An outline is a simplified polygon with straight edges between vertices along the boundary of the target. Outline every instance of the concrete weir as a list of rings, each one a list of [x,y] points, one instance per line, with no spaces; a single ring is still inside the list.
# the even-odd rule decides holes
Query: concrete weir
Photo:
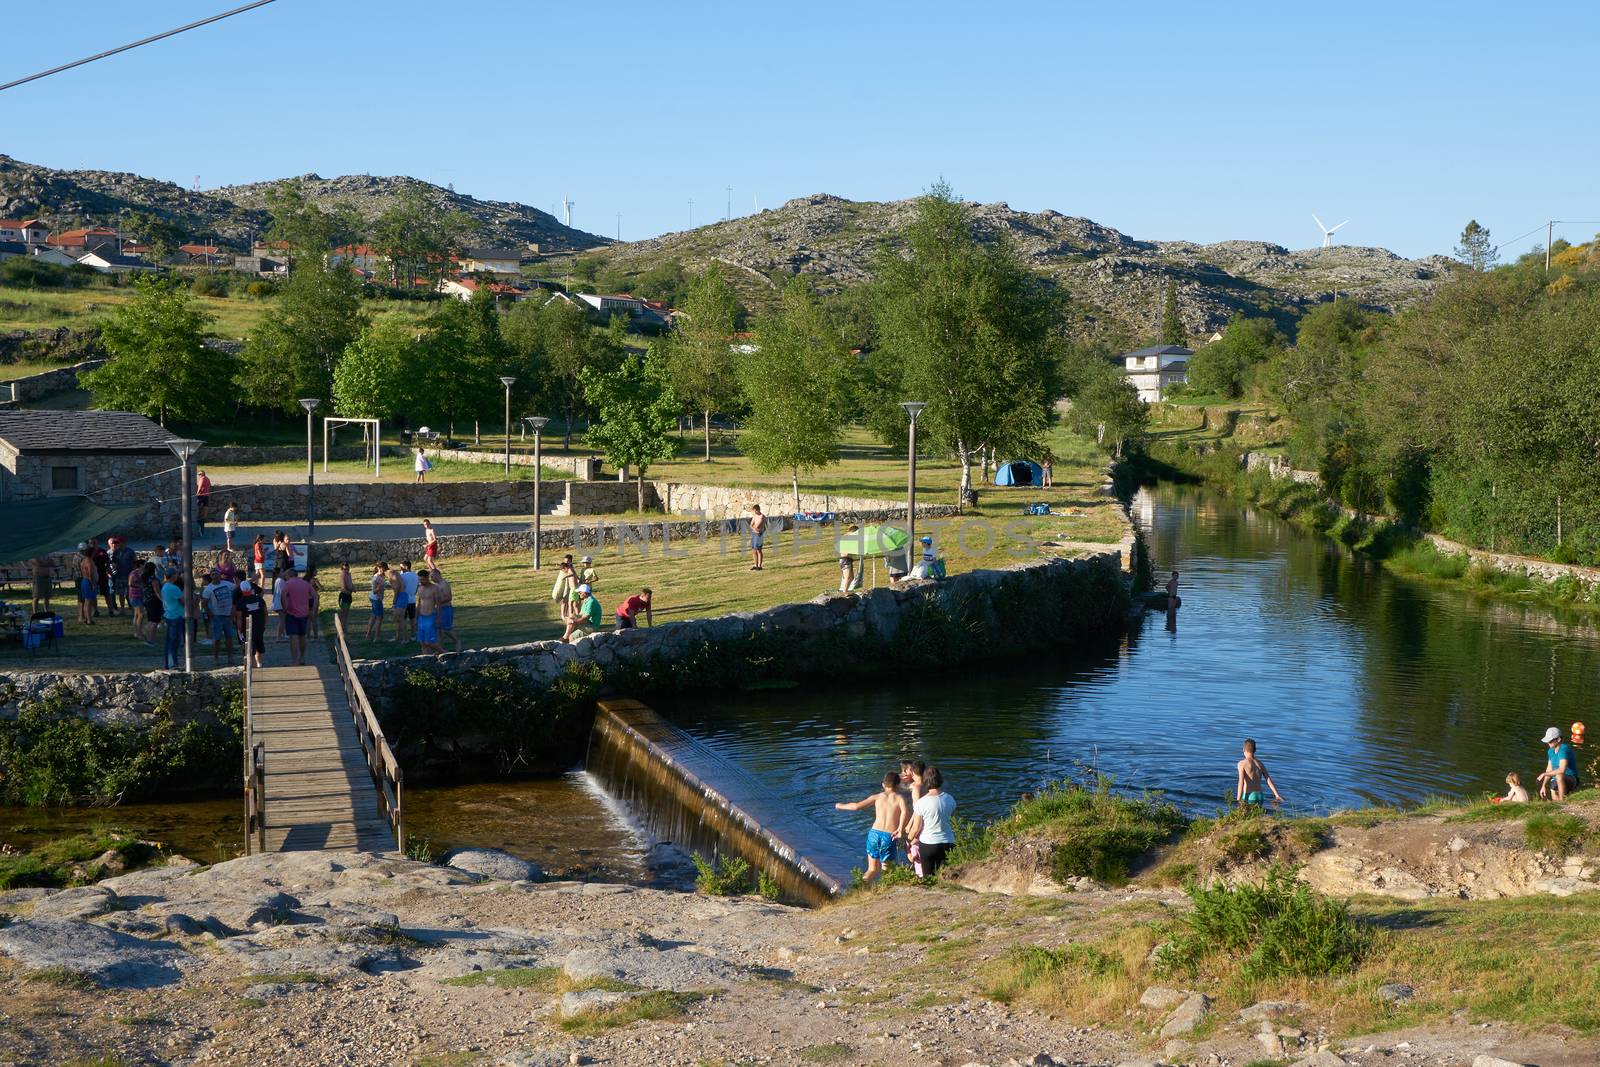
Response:
[[[860,865],[853,848],[831,829],[784,806],[753,777],[635,700],[610,699],[599,702],[587,760],[587,770],[654,837],[703,856],[739,857],[777,881],[785,898],[817,904],[836,896],[848,883],[851,867]]]

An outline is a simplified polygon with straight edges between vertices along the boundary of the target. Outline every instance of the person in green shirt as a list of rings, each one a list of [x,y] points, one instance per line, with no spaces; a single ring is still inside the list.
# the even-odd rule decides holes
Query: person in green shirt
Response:
[[[574,641],[582,637],[591,635],[599,631],[602,613],[599,601],[595,598],[589,585],[585,583],[578,586],[576,591],[580,596],[577,613],[569,626],[566,639]]]

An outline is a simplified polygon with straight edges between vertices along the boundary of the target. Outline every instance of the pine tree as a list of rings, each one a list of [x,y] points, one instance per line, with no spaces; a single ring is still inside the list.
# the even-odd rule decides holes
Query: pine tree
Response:
[[[1167,288],[1161,324],[1161,344],[1183,346],[1188,338],[1179,314],[1176,281],[1170,280]]]
[[[1490,231],[1475,220],[1470,220],[1462,232],[1459,245],[1453,250],[1456,257],[1475,271],[1483,271],[1494,265],[1498,258],[1497,248],[1490,244]]]

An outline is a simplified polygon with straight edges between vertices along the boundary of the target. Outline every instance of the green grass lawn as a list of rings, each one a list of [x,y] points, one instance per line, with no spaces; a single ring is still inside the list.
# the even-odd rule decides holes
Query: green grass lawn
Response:
[[[72,364],[59,362],[17,362],[19,363],[0,364],[0,381],[9,381],[54,370],[58,370]]]

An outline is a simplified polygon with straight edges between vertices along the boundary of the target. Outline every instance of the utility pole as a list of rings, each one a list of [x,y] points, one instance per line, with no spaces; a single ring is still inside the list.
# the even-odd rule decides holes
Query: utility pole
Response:
[[[1544,266],[1545,274],[1548,275],[1550,269],[1551,259],[1551,249],[1553,226],[1553,220],[1547,220],[1547,239],[1545,245],[1545,261]]]
[[[621,214],[619,211],[616,215],[616,238],[620,243],[620,224]]]
[[[727,198],[727,205],[726,209],[725,220],[731,220],[731,198],[732,186],[728,185],[726,188]]]
[[[692,229],[694,225],[693,220],[693,212],[694,202],[693,198],[689,198],[688,202],[689,214],[689,228]]]

